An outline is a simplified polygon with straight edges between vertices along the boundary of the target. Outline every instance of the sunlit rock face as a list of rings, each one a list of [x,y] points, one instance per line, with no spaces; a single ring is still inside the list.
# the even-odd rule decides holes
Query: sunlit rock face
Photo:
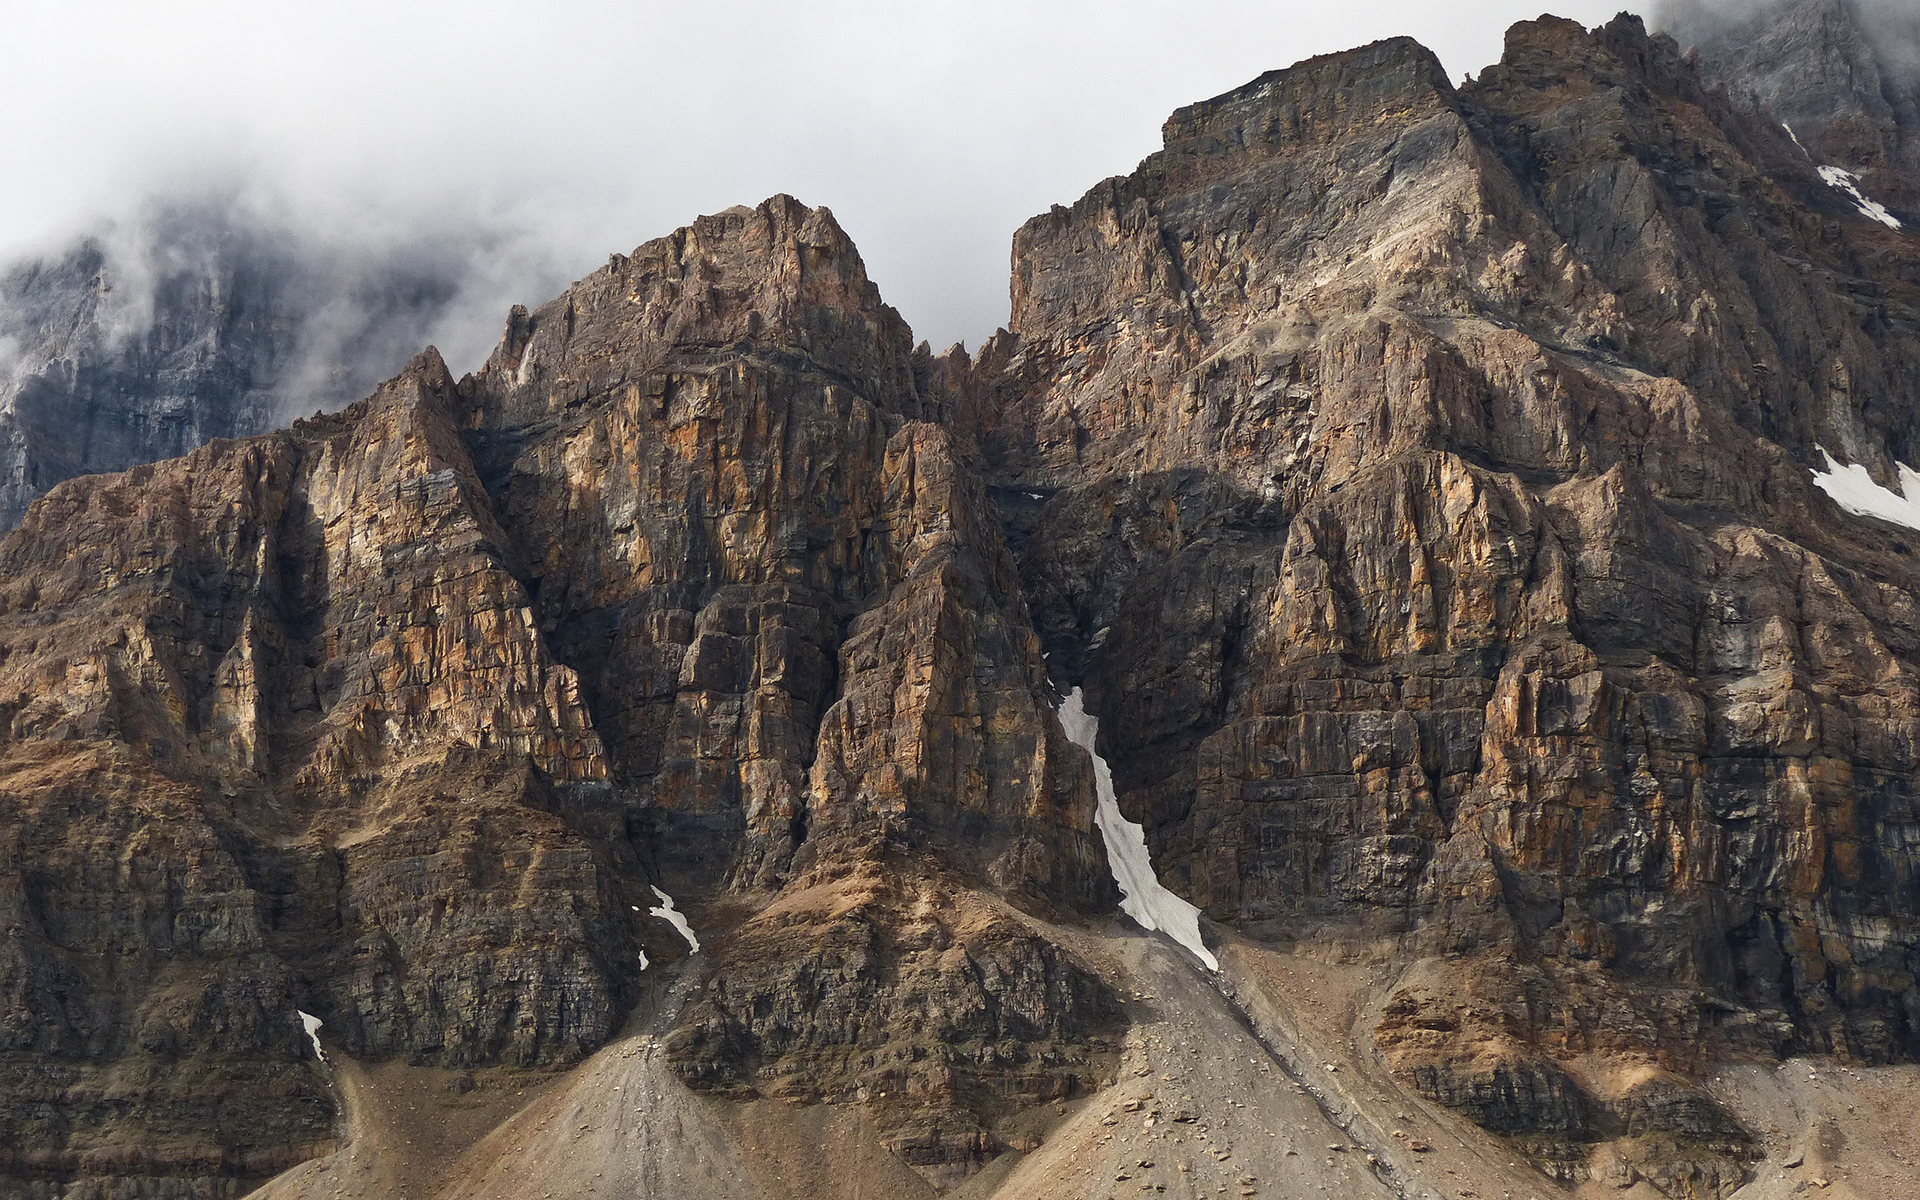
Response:
[[[1737,107],[1790,128],[1807,155],[1818,162],[1858,174],[1867,193],[1889,205],[1910,212],[1920,205],[1920,16],[1910,5],[1863,0],[1796,0],[1736,6],[1676,0],[1661,12],[1662,21],[1694,56],[1704,83],[1721,88]]]
[[[829,213],[784,198],[710,218],[615,261],[536,313],[515,310],[498,351],[479,374],[456,382],[431,350],[366,400],[262,438],[214,441],[184,458],[56,486],[1,550],[11,882],[17,914],[9,979],[19,1088],[43,1061],[65,1064],[69,1101],[91,1117],[28,1125],[48,1178],[86,1176],[105,1144],[193,1121],[206,1104],[263,1100],[295,1128],[220,1115],[182,1155],[124,1166],[229,1189],[324,1148],[333,1117],[298,1014],[312,1013],[344,1054],[450,1067],[568,1065],[618,1030],[646,970],[694,948],[654,914],[661,886],[688,903],[764,906],[777,896],[829,892],[737,932],[729,987],[701,1002],[725,1031],[676,1043],[677,1063],[696,1086],[811,1096],[893,1088],[888,1134],[916,1165],[960,1173],[997,1152],[988,1126],[1003,1104],[1067,1097],[1098,1072],[1114,1007],[1106,984],[1026,927],[1004,901],[1092,912],[1114,891],[1093,829],[1091,772],[1054,722],[1039,649],[983,490],[940,426],[918,420],[925,367]],[[845,928],[855,935],[843,973],[861,1016],[765,1030],[751,1014],[819,973]],[[1026,997],[911,1032],[929,998],[1004,984]],[[91,1100],[129,1069],[155,1074],[151,1108],[118,1116]],[[1013,1039],[1033,1061],[1010,1078],[957,1059]],[[908,1031],[894,1056],[851,1053],[887,1029]],[[933,902],[918,949],[894,925]],[[875,985],[862,963],[899,959],[902,981]],[[986,959],[1005,963],[1006,979],[967,980]],[[902,889],[925,898],[898,910],[876,898]],[[252,1080],[270,1062],[281,1071],[271,1094]],[[130,843],[151,867],[116,869]],[[951,898],[991,888],[992,906]]]
[[[1524,1141],[1566,1178],[1622,1118],[1554,1064],[1584,1054],[1642,1055],[1669,1066],[1805,1048],[1876,1060],[1920,1051],[1913,743],[1912,534],[1842,513],[1813,482],[1830,438],[1894,487],[1920,395],[1913,240],[1835,203],[1780,128],[1745,118],[1701,85],[1675,46],[1626,17],[1594,32],[1551,18],[1515,27],[1502,62],[1456,90],[1424,49],[1402,40],[1313,61],[1173,115],[1161,153],[1016,236],[1012,327],[978,357],[981,443],[1045,645],[1084,680],[1126,814],[1144,822],[1160,874],[1217,920],[1278,937],[1385,938],[1458,956],[1460,989],[1406,989],[1379,1030],[1380,1047],[1431,1094]],[[1744,1149],[1703,1126],[1667,1132],[1700,1153],[1672,1177],[1737,1185]],[[1454,1008],[1507,1014],[1478,1030]]]
[[[1706,87],[1677,44],[1624,17],[1593,31],[1552,17],[1514,27],[1502,62],[1460,87],[1404,38],[1308,61],[1172,115],[1161,152],[1015,235],[1011,323],[975,355],[916,347],[830,213],[784,196],[711,216],[612,260],[539,309],[515,308],[485,365],[457,380],[433,350],[333,415],[51,488],[0,547],[0,1119],[0,1185],[25,1196],[230,1196],[280,1172],[268,1196],[329,1196],[347,1178],[379,1194],[520,1194],[853,1195],[857,1161],[899,1194],[1102,1195],[1185,1161],[1255,1194],[1273,1180],[1382,1198],[1454,1179],[1440,1152],[1479,1145],[1504,1189],[1623,1181],[1674,1198],[1730,1195],[1779,1147],[1720,1087],[1720,1066],[1811,1052],[1859,1065],[1920,1059],[1920,814],[1915,813],[1920,608],[1909,495],[1920,365],[1920,247],[1834,190],[1783,129]],[[1176,941],[1149,942],[1115,916],[1121,890]],[[422,1107],[467,1131],[457,1144],[408,1123]]]

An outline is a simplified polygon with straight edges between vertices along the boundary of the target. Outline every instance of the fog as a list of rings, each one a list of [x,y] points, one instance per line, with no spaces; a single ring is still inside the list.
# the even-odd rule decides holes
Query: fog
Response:
[[[1719,36],[1743,33],[1793,6],[1802,0],[1660,0],[1650,8],[1649,23],[1672,33],[1683,44],[1709,41]],[[1920,66],[1920,4],[1912,0],[1842,0],[1883,63],[1910,68]]]
[[[0,261],[52,253],[83,232],[119,229],[123,252],[158,204],[238,215],[338,264],[434,254],[457,291],[430,331],[458,370],[477,365],[510,302],[538,303],[603,260],[700,215],[783,191],[835,210],[889,301],[933,344],[979,341],[1005,319],[1009,238],[1024,219],[1132,167],[1154,148],[1168,112],[1310,55],[1406,33],[1433,47],[1456,78],[1496,60],[1504,28],[1539,13],[1540,2],[1334,4],[1195,2],[753,3],[336,3],[295,6],[206,2],[29,6],[10,12],[0,82],[10,186],[0,190]],[[1618,9],[1614,1],[1559,5],[1560,13],[1592,25]]]

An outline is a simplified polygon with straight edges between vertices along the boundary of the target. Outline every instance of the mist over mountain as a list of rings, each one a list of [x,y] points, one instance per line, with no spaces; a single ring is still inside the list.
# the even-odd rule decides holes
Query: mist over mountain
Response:
[[[1079,194],[1086,180],[1126,172],[1155,148],[1158,123],[1171,108],[1280,63],[1400,33],[1421,38],[1457,76],[1494,60],[1506,25],[1537,14],[1527,0],[1443,6],[1392,0],[1357,8],[1197,0],[1177,14],[1147,0],[1065,0],[1039,5],[1003,0],[940,0],[905,7],[869,0],[772,5],[753,0],[570,0],[537,6],[487,0],[457,6],[349,1],[294,9],[194,0],[161,11],[124,0],[79,7],[46,5],[10,15],[11,44],[30,48],[0,79],[0,103],[9,113],[10,185],[0,197],[0,262],[59,254],[102,219],[128,220],[148,198],[246,192],[302,230],[329,227],[340,246],[380,247],[467,227],[509,232],[543,248],[570,281],[658,230],[781,190],[830,208],[859,239],[875,275],[917,332],[936,347],[983,340],[1007,319],[1006,239],[1030,213]],[[555,288],[552,278],[527,276],[511,301],[536,305]],[[1580,0],[1568,14],[1603,21],[1618,5]]]
[[[1857,177],[1864,195],[1909,211],[1920,205],[1920,7],[1900,0],[1760,0],[1743,4],[1726,0],[1668,0],[1656,13],[1656,22],[1692,51],[1705,82],[1724,88],[1734,104],[1784,124],[1815,163],[1840,168]]]
[[[53,254],[16,263],[0,279],[0,529],[16,525],[27,503],[61,479],[181,454],[211,439],[261,433],[318,410],[331,410],[365,394],[426,345],[441,345],[452,362],[478,365],[509,304],[529,287],[556,287],[565,280],[539,240],[460,223],[392,232],[362,225],[348,232],[309,224],[243,193],[153,198],[126,217],[103,224]]]
[[[1883,64],[1908,71],[1920,69],[1920,12],[1901,0],[1662,0],[1651,13],[1651,27],[1670,33],[1684,45],[1723,44],[1742,36],[1752,37],[1791,12],[1804,12],[1841,16],[1855,25]]]
[[[978,344],[1007,320],[1006,239],[1026,216],[1147,155],[1163,111],[1232,78],[1313,52],[1413,30],[1458,72],[1490,60],[1507,20],[1532,13],[1520,0],[1449,14],[1394,2],[1347,14],[1207,0],[1182,21],[1239,31],[1231,42],[1156,36],[1168,17],[1152,5],[928,5],[907,12],[859,0],[837,0],[804,13],[730,4],[466,5],[456,15],[349,3],[299,15],[191,4],[161,20],[141,6],[22,14],[13,34],[38,53],[0,80],[20,160],[34,163],[0,199],[0,531],[14,526],[29,501],[60,479],[178,454],[211,437],[257,433],[362,396],[424,344],[435,344],[458,374],[478,366],[512,304],[535,304],[648,232],[778,190],[827,206],[858,236],[875,275],[922,339]],[[78,94],[58,83],[78,71],[93,82]]]
[[[1705,16],[1685,45],[1633,16],[1521,20],[1485,70],[1403,35],[1295,60],[1266,42],[1281,24],[1362,31],[1431,10],[980,4],[951,32],[946,9],[782,5],[749,22],[726,0],[651,26],[475,4],[450,31],[347,0],[351,15],[232,13],[243,34],[307,33],[302,56],[236,54],[228,25],[140,11],[91,55],[108,92],[155,54],[166,86],[254,98],[295,158],[227,174],[199,160],[42,240],[4,280],[0,575],[0,1200],[1302,1200],[1907,1200],[1920,1157],[1920,253],[1898,21],[1833,0]],[[1005,323],[973,350],[917,337],[901,292],[971,319],[1004,251]],[[800,190],[608,240],[663,202],[791,171]],[[925,119],[932,99],[1001,121],[990,145]],[[214,128],[160,89],[157,146]],[[1077,170],[1006,238],[978,251],[1009,205]],[[1097,133],[1183,89],[1122,142]]]

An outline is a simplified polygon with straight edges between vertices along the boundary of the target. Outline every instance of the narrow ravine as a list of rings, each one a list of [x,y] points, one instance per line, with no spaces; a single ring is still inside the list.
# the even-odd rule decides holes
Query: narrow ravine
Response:
[[[1152,867],[1141,824],[1127,820],[1118,807],[1109,764],[1096,748],[1098,718],[1085,710],[1082,688],[1076,687],[1060,703],[1056,713],[1069,740],[1089,752],[1095,768],[1097,800],[1096,823],[1105,844],[1114,878],[1122,893],[1121,909],[1147,930],[1163,932],[1193,954],[1210,972],[1204,977],[1245,1031],[1287,1080],[1315,1105],[1328,1125],[1348,1138],[1370,1162],[1374,1177],[1404,1200],[1422,1200],[1436,1195],[1410,1183],[1404,1166],[1355,1107],[1316,1081],[1296,1054],[1282,1049],[1242,1002],[1234,985],[1220,971],[1220,963],[1201,938],[1198,907],[1162,886]]]
[[[1076,686],[1061,703],[1056,714],[1068,739],[1088,752],[1095,767],[1097,798],[1096,822],[1104,841],[1113,875],[1122,893],[1121,910],[1147,930],[1164,932],[1192,953],[1211,971],[1218,972],[1218,961],[1201,939],[1198,908],[1161,885],[1152,867],[1142,825],[1127,820],[1118,808],[1109,765],[1096,748],[1098,719],[1085,710],[1082,689]]]

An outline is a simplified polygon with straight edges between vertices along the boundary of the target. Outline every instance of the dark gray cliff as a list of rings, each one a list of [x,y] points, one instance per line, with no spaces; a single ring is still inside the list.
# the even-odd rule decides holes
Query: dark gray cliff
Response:
[[[365,263],[327,254],[290,235],[220,208],[182,205],[157,209],[128,228],[84,239],[63,254],[18,265],[0,277],[0,530],[15,528],[31,502],[63,479],[179,456],[213,439],[262,433],[303,413],[333,409],[365,395],[415,353],[459,288],[451,265],[427,253]]]

